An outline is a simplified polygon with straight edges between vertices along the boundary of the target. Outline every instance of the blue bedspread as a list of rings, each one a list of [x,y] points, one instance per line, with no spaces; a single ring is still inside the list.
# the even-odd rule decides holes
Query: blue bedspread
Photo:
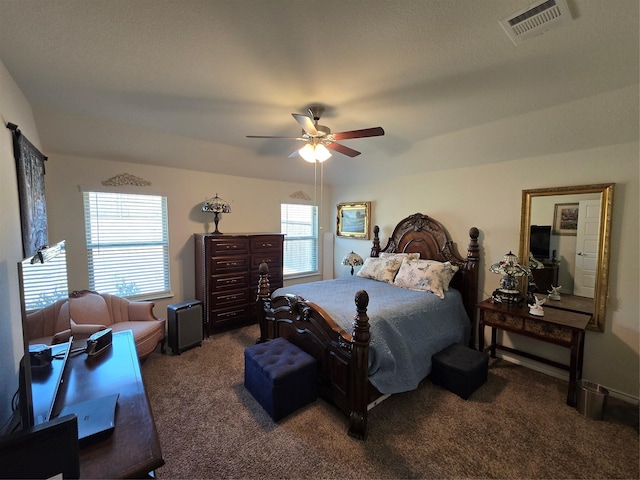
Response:
[[[285,287],[274,291],[273,296],[289,293],[296,294],[322,307],[346,332],[352,332],[352,325],[356,312],[354,298],[357,291],[363,289],[369,294],[370,301],[367,311],[370,321],[369,380],[383,394],[407,391],[417,388],[420,381],[431,372],[431,356],[453,343],[468,343],[471,327],[470,322],[464,309],[460,293],[452,288],[446,293],[444,300],[429,292],[418,292],[398,287],[384,282],[354,276]]]

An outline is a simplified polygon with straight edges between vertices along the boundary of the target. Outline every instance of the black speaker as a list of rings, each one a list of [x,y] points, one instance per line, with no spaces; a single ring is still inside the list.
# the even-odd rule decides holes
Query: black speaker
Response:
[[[189,300],[182,302],[170,305],[167,308],[168,336],[168,343],[174,354],[179,354],[188,349],[195,346],[201,346],[203,338],[203,311],[202,302],[198,300]]]

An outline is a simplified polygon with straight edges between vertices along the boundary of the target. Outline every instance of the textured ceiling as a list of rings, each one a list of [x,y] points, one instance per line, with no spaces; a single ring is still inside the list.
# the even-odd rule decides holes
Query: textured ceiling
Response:
[[[637,0],[567,0],[574,21],[515,47],[498,23],[500,19],[527,6],[531,2],[515,0],[266,0],[0,0],[0,58],[31,103],[44,152],[119,160],[255,177],[312,182],[313,166],[289,155],[299,143],[289,140],[247,139],[246,135],[299,135],[299,126],[290,115],[316,103],[327,107],[320,123],[338,131],[383,126],[386,136],[342,142],[363,154],[353,159],[336,153],[325,165],[325,183],[340,184],[384,178],[392,173],[407,174],[558,153],[638,140],[639,5]]]

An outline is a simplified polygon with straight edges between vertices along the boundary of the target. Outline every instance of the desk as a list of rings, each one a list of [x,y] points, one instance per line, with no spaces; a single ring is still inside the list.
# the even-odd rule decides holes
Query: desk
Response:
[[[576,383],[582,376],[585,329],[590,319],[590,315],[556,309],[545,309],[543,318],[528,314],[528,307],[506,306],[499,304],[494,304],[490,298],[477,305],[480,311],[479,328],[478,334],[480,351],[490,350],[493,359],[497,348],[562,369],[569,371],[569,385],[566,403],[571,406],[576,406]],[[539,356],[502,345],[497,343],[497,330],[503,330],[557,345],[570,349],[570,362],[568,366]],[[491,344],[484,349],[484,325],[492,327]]]
[[[63,406],[119,392],[114,431],[108,438],[91,444],[80,449],[80,478],[141,478],[164,464],[154,420],[142,379],[132,331],[128,330],[113,334],[112,346],[102,353],[94,357],[89,357],[85,354],[69,357],[63,378],[54,407],[54,416],[58,415]]]

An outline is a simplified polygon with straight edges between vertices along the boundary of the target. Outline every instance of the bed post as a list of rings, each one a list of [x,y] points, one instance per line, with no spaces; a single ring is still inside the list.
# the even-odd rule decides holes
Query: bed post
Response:
[[[374,235],[373,244],[370,254],[371,257],[378,257],[379,255],[380,250],[379,231],[380,230],[378,225],[375,225],[373,231]]]
[[[262,262],[259,266],[258,270],[259,276],[258,288],[256,302],[257,300],[257,315],[260,328],[260,337],[258,338],[256,343],[260,343],[264,342],[268,339],[273,337],[273,331],[269,337],[269,327],[268,329],[266,309],[270,309],[270,299],[269,270],[267,262]]]
[[[366,311],[369,303],[369,297],[366,291],[361,290],[356,293],[355,298],[357,313],[354,320],[352,338],[353,338],[350,391],[349,396],[351,400],[350,416],[348,434],[363,441],[367,435],[368,379],[368,351],[370,339],[369,324],[369,318]]]
[[[473,226],[469,231],[469,235],[470,239],[467,251],[467,259],[465,267],[465,281],[464,296],[463,300],[465,305],[465,308],[472,325],[472,329],[470,341],[472,347],[475,347],[476,327],[476,314],[477,310],[476,305],[478,302],[478,286],[479,264],[480,259],[478,239],[479,235],[479,229]]]

